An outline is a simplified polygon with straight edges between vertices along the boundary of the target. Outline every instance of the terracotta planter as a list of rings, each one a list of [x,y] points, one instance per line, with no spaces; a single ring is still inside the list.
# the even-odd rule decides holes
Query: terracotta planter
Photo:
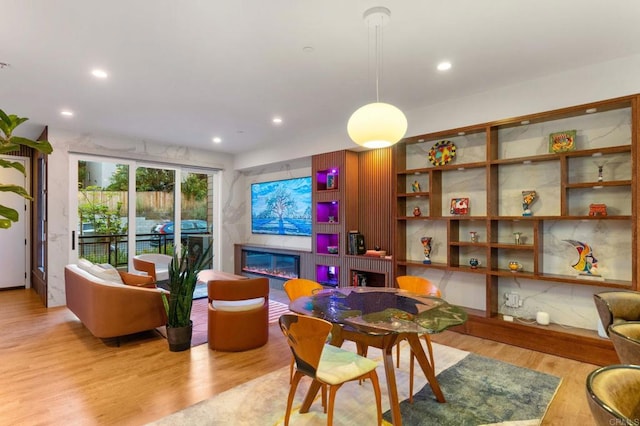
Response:
[[[166,327],[167,333],[167,338],[169,345],[170,351],[177,352],[186,350],[190,348],[191,346],[192,331],[193,325],[191,321],[188,326],[182,327],[172,327],[168,326]]]

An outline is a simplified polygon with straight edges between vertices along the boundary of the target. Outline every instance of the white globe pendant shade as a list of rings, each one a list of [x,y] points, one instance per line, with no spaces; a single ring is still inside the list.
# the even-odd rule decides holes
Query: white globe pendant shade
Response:
[[[356,144],[369,148],[381,148],[390,146],[396,143],[403,138],[407,130],[407,120],[403,112],[395,106],[385,103],[377,102],[364,105],[353,113],[348,122],[347,130],[350,137]]]

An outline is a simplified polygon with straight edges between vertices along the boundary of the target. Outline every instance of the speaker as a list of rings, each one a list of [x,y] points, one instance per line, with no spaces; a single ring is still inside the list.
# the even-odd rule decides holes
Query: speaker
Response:
[[[192,262],[196,260],[198,256],[208,249],[209,246],[212,239],[210,235],[203,234],[201,235],[189,235],[187,238],[187,247],[190,259]],[[212,269],[212,259],[209,259],[204,266],[205,269]]]

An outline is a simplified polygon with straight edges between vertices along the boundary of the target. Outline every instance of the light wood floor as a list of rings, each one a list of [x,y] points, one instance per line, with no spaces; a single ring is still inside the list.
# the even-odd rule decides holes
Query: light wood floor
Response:
[[[0,291],[0,323],[3,331],[0,346],[0,425],[139,425],[155,420],[256,377],[289,364],[290,353],[276,324],[271,325],[269,343],[260,349],[239,353],[221,353],[210,351],[206,344],[178,353],[169,352],[166,340],[151,332],[123,339],[120,348],[112,341],[94,338],[67,308],[44,308],[31,290]],[[540,371],[563,377],[562,385],[544,420],[544,425],[593,425],[585,395],[585,378],[596,366],[446,331],[432,339],[437,342]],[[247,397],[269,398],[268,394]]]

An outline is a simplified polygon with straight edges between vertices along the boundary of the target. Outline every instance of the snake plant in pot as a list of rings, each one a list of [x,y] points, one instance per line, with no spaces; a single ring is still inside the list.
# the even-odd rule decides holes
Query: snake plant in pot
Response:
[[[0,155],[20,150],[20,145],[27,146],[49,155],[52,151],[52,145],[47,141],[36,141],[13,135],[14,130],[21,124],[29,119],[7,114],[0,108]],[[0,229],[5,229],[11,227],[12,222],[17,222],[19,219],[19,212],[12,208],[0,204]],[[26,189],[18,185],[4,184],[0,183],[0,192],[11,192],[30,200],[32,199]],[[0,167],[5,168],[13,168],[25,174],[24,166],[20,162],[16,162],[0,158]]]
[[[185,246],[179,255],[175,250],[168,269],[169,277],[168,284],[170,294],[163,293],[163,300],[167,314],[167,338],[170,350],[175,352],[189,349],[191,345],[192,328],[191,313],[193,302],[193,297],[199,272],[207,265],[210,259],[211,245],[204,251],[190,253]]]

